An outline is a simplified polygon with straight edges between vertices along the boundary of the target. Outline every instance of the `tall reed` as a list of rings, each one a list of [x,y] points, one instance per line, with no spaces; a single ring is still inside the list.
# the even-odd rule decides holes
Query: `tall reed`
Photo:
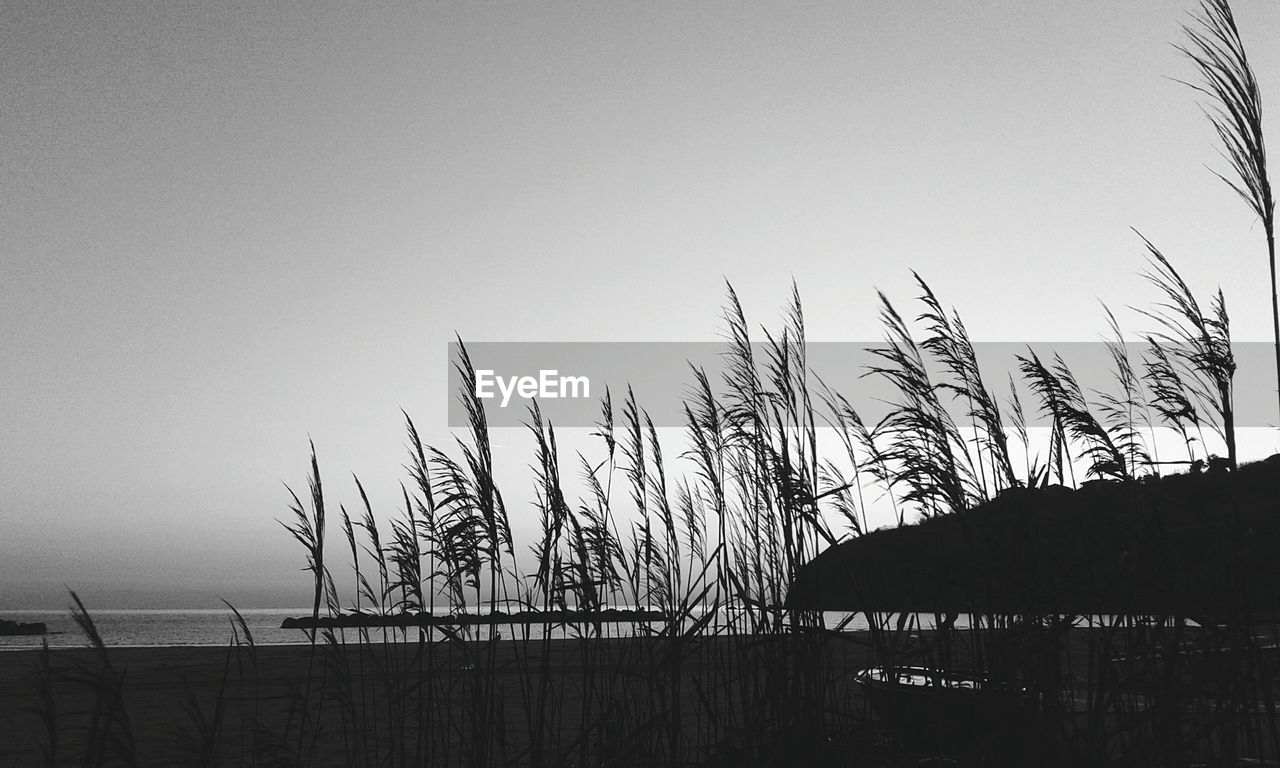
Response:
[[[1201,78],[1201,83],[1188,85],[1208,99],[1208,105],[1203,108],[1222,144],[1233,178],[1217,173],[1218,177],[1238,194],[1262,223],[1268,257],[1278,388],[1280,394],[1280,301],[1277,297],[1275,237],[1275,202],[1268,174],[1262,116],[1261,92],[1248,59],[1229,2],[1225,0],[1204,0],[1192,24],[1183,26],[1188,42],[1177,47],[1195,66]]]

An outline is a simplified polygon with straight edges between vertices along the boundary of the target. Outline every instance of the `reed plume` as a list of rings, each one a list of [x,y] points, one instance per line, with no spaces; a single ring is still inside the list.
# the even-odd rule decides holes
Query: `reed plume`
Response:
[[[928,371],[922,347],[915,341],[906,322],[883,293],[879,293],[882,323],[885,327],[886,344],[868,351],[886,362],[868,366],[866,375],[875,375],[887,380],[898,392],[899,398],[875,430],[888,443],[881,456],[891,468],[893,485],[903,485],[908,490],[900,497],[904,502],[917,504],[926,517],[967,511],[986,495],[973,471],[961,432],[941,399]]]
[[[1225,0],[1204,0],[1192,24],[1183,26],[1188,43],[1176,46],[1193,63],[1201,78],[1198,84],[1184,83],[1208,99],[1208,105],[1202,108],[1222,143],[1225,157],[1230,165],[1232,177],[1216,172],[1217,176],[1240,196],[1263,224],[1269,267],[1277,380],[1280,384],[1280,301],[1277,297],[1275,238],[1275,203],[1268,173],[1262,118],[1261,92],[1248,59],[1229,2]]]
[[[1178,362],[1177,381],[1199,401],[1201,414],[1209,415],[1208,423],[1225,444],[1230,466],[1234,468],[1237,462],[1234,415],[1234,396],[1233,383],[1236,366],[1231,345],[1230,326],[1224,295],[1220,289],[1213,297],[1207,315],[1201,308],[1190,288],[1165,256],[1148,240],[1139,233],[1150,255],[1151,269],[1142,273],[1164,296],[1152,310],[1138,310],[1145,316],[1157,323],[1158,329],[1150,338],[1165,347],[1164,360]],[[1162,371],[1161,376],[1168,377],[1169,371]]]

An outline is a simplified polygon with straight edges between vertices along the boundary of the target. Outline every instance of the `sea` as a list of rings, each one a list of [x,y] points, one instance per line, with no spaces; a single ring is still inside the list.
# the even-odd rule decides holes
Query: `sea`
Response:
[[[93,609],[91,615],[98,632],[108,647],[201,646],[227,646],[235,641],[232,612],[224,609]],[[68,610],[0,610],[0,618],[21,623],[44,622],[49,631],[44,635],[0,636],[0,651],[40,648],[44,641],[52,648],[82,647],[87,644],[86,637]],[[302,629],[282,629],[281,624],[285,618],[311,615],[311,607],[292,608],[259,608],[239,609],[256,645],[306,644],[310,640]],[[863,616],[834,613],[825,614],[826,626],[854,631],[868,628]],[[502,633],[531,631],[534,638],[540,637],[544,628],[536,625],[527,630],[523,628],[498,627]],[[556,626],[549,629],[554,637],[575,637],[573,627]],[[609,634],[616,636],[633,633],[630,623],[610,626]],[[347,629],[348,638],[355,640],[359,631]],[[481,628],[482,636],[487,636],[487,629]]]
[[[228,609],[93,609],[90,614],[100,635],[109,647],[169,646],[225,646],[235,641],[232,623],[234,616]],[[0,618],[21,623],[44,622],[48,629],[47,635],[0,636],[0,650],[39,648],[43,642],[58,648],[85,646],[87,638],[67,609],[59,610],[0,610]],[[271,645],[306,643],[309,639],[302,630],[280,628],[284,618],[311,615],[311,607],[299,608],[252,608],[239,610],[256,644]]]
[[[98,632],[109,647],[213,646],[225,647],[235,642],[232,612],[224,609],[94,609],[91,614]],[[0,653],[7,650],[38,649],[45,641],[52,649],[87,646],[87,638],[67,609],[59,610],[0,610],[0,618],[23,623],[44,622],[49,630],[46,635],[0,636]],[[310,616],[310,607],[291,608],[257,608],[239,609],[256,645],[284,645],[309,643],[305,630],[281,628],[284,618]],[[555,637],[576,638],[578,630],[571,626],[522,626],[498,625],[495,629],[504,635],[540,638],[545,630]],[[868,622],[862,613],[827,612],[823,614],[825,628],[852,632],[868,630]],[[614,637],[634,634],[635,628],[630,622],[608,625],[607,634]],[[1107,625],[1113,617],[1077,617],[1077,624]],[[919,615],[917,628],[932,629],[935,623],[929,615]],[[347,640],[358,639],[359,630],[345,629]],[[961,616],[955,627],[963,629],[969,626],[967,617]],[[480,637],[488,637],[488,628],[481,627],[472,629]]]

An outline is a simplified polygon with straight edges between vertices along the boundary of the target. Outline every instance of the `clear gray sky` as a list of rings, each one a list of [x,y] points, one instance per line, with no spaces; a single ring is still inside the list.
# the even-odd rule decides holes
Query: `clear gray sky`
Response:
[[[349,472],[359,473],[387,514],[401,476],[403,407],[434,441],[446,437],[445,345],[455,331],[472,340],[696,340],[716,337],[725,278],[734,282],[754,319],[773,319],[795,277],[815,340],[877,340],[873,287],[907,301],[911,267],[921,272],[981,340],[1093,340],[1103,327],[1098,298],[1118,307],[1149,301],[1134,225],[1163,247],[1197,289],[1225,288],[1239,340],[1268,340],[1270,324],[1260,226],[1205,166],[1224,167],[1192,92],[1166,78],[1193,76],[1173,48],[1191,0],[1137,2],[629,3],[52,3],[12,1],[0,12],[0,607],[64,605],[63,582],[101,606],[209,601],[219,593],[248,606],[282,600],[280,584],[306,588],[301,556],[272,519],[287,513],[283,482],[305,487],[308,435],[316,441],[335,501],[353,502]],[[1280,151],[1280,3],[1239,0],[1235,10],[1263,92],[1274,153]]]

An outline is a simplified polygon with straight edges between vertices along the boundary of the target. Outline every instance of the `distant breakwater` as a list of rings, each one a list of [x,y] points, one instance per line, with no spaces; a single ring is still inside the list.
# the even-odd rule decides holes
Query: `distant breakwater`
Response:
[[[281,628],[290,629],[392,627],[442,627],[509,624],[513,625],[540,624],[662,622],[673,618],[670,614],[660,611],[610,608],[598,611],[577,611],[567,610],[503,612],[499,611],[481,614],[454,614],[438,615],[414,612],[387,614],[377,614],[358,611],[331,616],[288,617],[282,621]]]
[[[0,619],[0,635],[5,636],[36,635],[46,634],[48,630],[46,624],[42,622],[22,623],[11,620]]]

